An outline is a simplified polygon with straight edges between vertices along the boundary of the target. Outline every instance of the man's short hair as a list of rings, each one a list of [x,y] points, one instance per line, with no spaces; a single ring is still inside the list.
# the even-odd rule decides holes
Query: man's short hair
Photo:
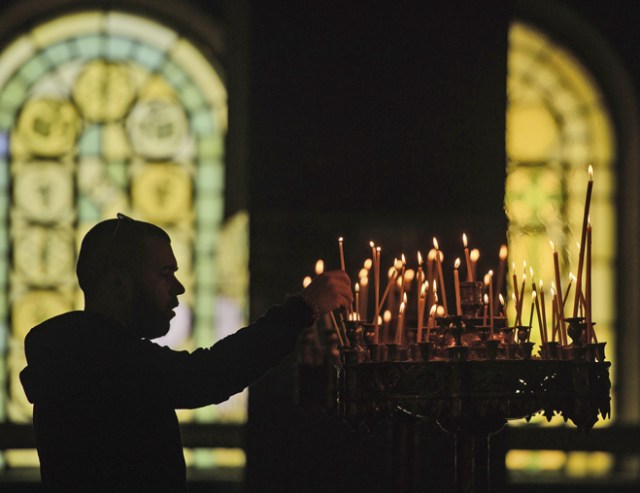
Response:
[[[141,264],[148,255],[146,238],[157,237],[170,242],[170,237],[163,229],[150,223],[136,220],[119,213],[117,218],[105,220],[92,227],[84,237],[79,252],[76,269],[79,284],[85,295],[91,295],[99,289],[111,269],[124,270],[130,270]]]

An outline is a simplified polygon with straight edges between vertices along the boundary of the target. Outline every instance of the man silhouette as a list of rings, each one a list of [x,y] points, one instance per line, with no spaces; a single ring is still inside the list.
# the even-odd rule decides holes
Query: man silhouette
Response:
[[[94,226],[83,239],[77,263],[77,277],[85,298],[85,309],[57,316],[33,328],[24,340],[28,366],[21,372],[21,380],[28,398],[34,405],[33,421],[44,489],[48,492],[114,492],[186,492],[186,478],[180,433],[175,409],[198,407],[221,402],[240,391],[282,360],[294,347],[298,334],[323,314],[352,303],[350,280],[343,271],[332,271],[318,277],[299,294],[290,296],[280,305],[270,308],[262,318],[208,348],[200,348],[190,353],[158,346],[149,340],[167,334],[179,297],[186,290],[176,277],[178,267],[167,233],[157,226],[118,214],[118,219],[105,220]]]

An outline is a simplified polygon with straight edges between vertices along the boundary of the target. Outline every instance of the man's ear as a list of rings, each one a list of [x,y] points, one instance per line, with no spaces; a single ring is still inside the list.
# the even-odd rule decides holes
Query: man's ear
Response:
[[[130,299],[133,288],[131,278],[126,272],[118,269],[113,269],[108,272],[106,281],[110,291],[115,299],[121,301],[125,301]]]

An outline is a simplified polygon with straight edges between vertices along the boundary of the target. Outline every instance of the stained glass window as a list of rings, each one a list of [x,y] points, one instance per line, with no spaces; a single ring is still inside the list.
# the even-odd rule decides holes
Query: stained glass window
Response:
[[[508,165],[505,204],[509,222],[510,263],[520,277],[524,260],[533,268],[536,279],[543,279],[547,289],[554,278],[551,241],[559,253],[562,285],[565,291],[569,283],[570,273],[577,274],[578,251],[588,177],[587,166],[591,164],[594,170],[594,187],[590,213],[593,230],[593,313],[598,338],[607,342],[607,357],[610,361],[615,353],[615,251],[616,247],[615,212],[615,176],[613,165],[615,146],[611,120],[598,86],[585,67],[567,50],[530,26],[516,22],[511,27],[508,60],[508,85],[507,144]],[[508,458],[508,466],[513,470],[544,470],[567,475],[604,474],[611,468],[611,458],[604,453],[577,460],[578,455],[560,452],[528,453],[511,451]],[[570,316],[574,297],[570,297],[565,312]],[[562,424],[562,418],[556,415],[551,424]],[[539,343],[539,335],[534,330],[532,339]],[[539,417],[533,420],[539,423],[543,419]],[[601,421],[597,426],[610,423]]]
[[[169,232],[180,267],[180,280],[186,287],[170,333],[158,342],[180,349],[209,344],[237,328],[245,321],[248,283],[247,215],[240,214],[223,224],[224,172],[224,141],[227,125],[227,96],[220,74],[196,46],[173,30],[147,18],[116,11],[92,11],[61,16],[20,35],[0,53],[0,281],[0,390],[0,421],[28,422],[32,412],[19,383],[18,374],[25,365],[22,340],[30,327],[61,312],[82,308],[82,299],[75,278],[75,259],[81,237],[94,224],[119,212],[160,225]],[[220,406],[180,413],[181,419],[242,421],[245,415],[244,394]]]

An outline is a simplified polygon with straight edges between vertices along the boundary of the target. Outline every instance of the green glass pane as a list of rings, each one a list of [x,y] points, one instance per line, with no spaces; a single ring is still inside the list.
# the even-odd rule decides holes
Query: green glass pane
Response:
[[[107,171],[109,175],[113,180],[114,182],[123,187],[127,185],[129,177],[128,176],[126,163],[122,162],[112,162],[108,164]]]
[[[213,121],[211,117],[211,113],[206,109],[204,109],[192,114],[191,121],[191,125],[195,133],[200,135],[204,134],[208,134],[214,132],[214,126]]]
[[[98,125],[93,125],[86,129],[81,136],[78,142],[78,149],[80,154],[84,156],[91,155],[98,155],[101,151],[101,127]]]
[[[105,41],[105,49],[106,57],[110,59],[121,60],[126,59],[130,54],[132,50],[133,44],[130,40],[119,38],[107,37]]]
[[[48,57],[53,65],[56,65],[68,61],[72,57],[70,48],[68,42],[62,42],[49,47],[44,50],[44,54]]]
[[[77,199],[77,204],[78,216],[84,221],[93,223],[99,221],[101,218],[100,210],[98,209],[97,205],[90,201],[88,197],[80,195]]]
[[[12,128],[14,121],[15,109],[0,105],[0,130],[6,131]]]
[[[98,57],[103,54],[103,45],[104,43],[100,35],[94,35],[92,36],[87,36],[77,39],[75,44],[75,48],[77,52],[81,57],[90,59]]]
[[[26,84],[19,78],[14,77],[2,90],[0,94],[0,106],[4,107],[13,111],[17,108],[26,97],[28,88]]]
[[[165,54],[149,46],[143,45],[138,45],[135,51],[134,56],[135,60],[139,62],[144,66],[154,69],[161,63]]]
[[[181,100],[184,105],[188,111],[193,112],[197,111],[206,106],[205,101],[199,91],[193,85],[189,84],[181,90],[180,94]]]
[[[201,162],[196,171],[196,179],[198,186],[198,190],[211,192],[212,191],[221,191],[224,187],[224,169],[221,164],[213,162]]]
[[[166,60],[162,67],[161,71],[161,75],[165,77],[176,89],[181,89],[187,80],[185,73],[174,62]]]
[[[206,159],[217,158],[221,156],[223,152],[224,145],[223,141],[223,137],[219,135],[205,135],[207,134],[201,136],[198,140],[198,154],[201,159]]]
[[[22,77],[27,83],[31,84],[39,78],[46,72],[49,67],[45,59],[41,56],[35,56],[34,58],[30,59],[27,63],[23,65],[19,73],[20,77]]]

